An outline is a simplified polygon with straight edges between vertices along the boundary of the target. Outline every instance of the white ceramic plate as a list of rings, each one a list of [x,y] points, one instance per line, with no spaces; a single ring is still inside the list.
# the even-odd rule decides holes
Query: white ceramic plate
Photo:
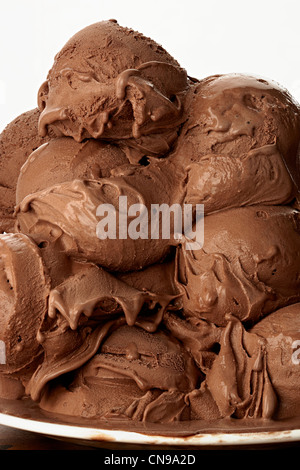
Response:
[[[106,429],[102,427],[86,425],[84,419],[78,424],[69,423],[65,421],[59,421],[47,416],[32,403],[24,401],[0,400],[0,424],[19,429],[37,433],[59,439],[71,441],[76,443],[100,447],[111,447],[116,449],[125,447],[144,448],[148,447],[174,449],[221,446],[253,445],[283,443],[300,441],[300,429],[290,429],[258,431],[228,432],[213,430],[213,432],[201,432],[195,435],[183,435],[178,437],[163,435],[163,427],[161,433],[149,434],[137,431],[127,431],[119,429]]]

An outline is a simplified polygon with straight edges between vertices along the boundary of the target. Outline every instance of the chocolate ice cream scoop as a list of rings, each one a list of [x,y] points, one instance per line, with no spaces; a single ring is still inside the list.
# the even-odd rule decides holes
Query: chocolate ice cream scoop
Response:
[[[193,205],[203,203],[205,207],[205,213],[208,214],[219,210],[256,204],[266,204],[271,205],[286,204],[292,201],[298,193],[297,189],[287,169],[276,144],[269,144],[257,149],[253,149],[241,156],[233,156],[229,154],[209,154],[200,158],[199,162],[193,162],[187,166],[187,178],[185,203]],[[238,184],[238,191],[235,185]]]
[[[298,146],[300,142],[300,106],[289,92],[275,82],[256,77],[240,74],[228,74],[208,77],[193,86],[188,92],[185,104],[187,117],[180,134],[172,159],[182,165],[187,194],[184,203],[204,203],[206,214],[226,208],[257,204],[287,204],[299,193],[300,183]]]
[[[191,405],[196,415],[206,413],[209,417],[209,411],[204,408],[202,402],[210,402],[212,397],[218,409],[218,413],[213,409],[216,418],[219,412],[219,417],[250,418],[259,418],[270,419],[274,417],[277,410],[278,401],[273,382],[270,377],[267,346],[265,340],[257,335],[246,331],[241,322],[234,316],[228,314],[226,326],[222,330],[220,340],[220,350],[199,389],[192,392],[189,397]]]
[[[299,415],[300,411],[299,383],[300,377],[300,304],[297,303],[278,310],[264,318],[251,329],[251,333],[254,333],[266,340],[267,360],[269,375],[278,398],[278,407],[275,419],[281,419],[288,418]]]
[[[234,157],[245,155],[251,150],[276,143],[281,154],[292,177],[296,178],[297,160],[297,152],[299,144],[300,116],[299,105],[288,91],[273,81],[257,77],[240,74],[225,74],[212,76],[204,79],[193,88],[189,111],[189,119],[182,130],[182,137],[185,141],[185,148],[188,155],[195,161],[208,154],[228,154]]]
[[[16,208],[18,224],[18,230],[33,236],[43,235],[50,226],[61,232],[62,243],[66,254],[80,260],[91,261],[113,271],[127,271],[138,270],[162,260],[169,252],[172,245],[178,245],[172,219],[170,223],[169,235],[162,235],[162,223],[157,219],[157,227],[156,236],[152,235],[152,220],[152,205],[182,203],[182,191],[178,191],[179,172],[177,168],[167,162],[160,163],[156,160],[147,166],[127,165],[115,170],[110,178],[88,179],[75,179],[50,186],[25,197]],[[17,188],[22,186],[22,174]],[[48,182],[42,176],[41,181]]]
[[[120,148],[111,144],[93,139],[87,140],[81,143],[76,142],[73,138],[62,137],[57,139],[53,139],[48,143],[41,146],[30,155],[21,169],[17,182],[16,197],[16,204],[19,204],[25,197],[29,195],[50,187],[56,184],[71,181],[75,179],[98,179],[110,176],[112,170],[128,163],[126,156]]]
[[[182,299],[185,314],[192,317],[205,318],[219,325],[226,324],[225,313],[232,313],[243,321],[252,323],[276,309],[299,300],[299,283],[300,261],[298,248],[300,239],[299,226],[299,212],[287,206],[250,206],[248,207],[221,211],[205,217],[205,235],[203,249],[190,251],[183,246],[178,253],[179,286],[184,294]]]
[[[39,93],[39,106],[41,113],[39,124],[40,136],[46,135],[49,124],[54,124],[65,136],[71,136],[79,142],[88,137],[119,140],[137,140],[136,144],[143,146],[143,136],[146,136],[146,148],[155,154],[167,150],[176,137],[176,129],[182,121],[181,95],[188,87],[187,74],[179,65],[162,47],[152,40],[131,29],[122,27],[115,21],[103,21],[87,27],[73,36],[56,56],[47,80],[41,87]],[[151,143],[148,137],[153,134]]]
[[[235,418],[273,418],[277,410],[278,401],[270,373],[268,358],[268,347],[264,338],[246,330],[240,321],[232,315],[226,315],[226,323],[223,327],[219,327],[207,321],[193,318],[185,319],[173,313],[165,315],[165,324],[175,337],[179,339],[192,355],[201,371],[205,374],[199,386],[193,390],[187,395],[186,399],[189,404],[192,419],[211,421],[231,416]]]
[[[36,335],[43,351],[43,358],[39,367],[32,376],[26,390],[34,400],[38,400],[48,382],[78,368],[87,362],[97,351],[101,343],[110,331],[126,323],[130,326],[136,325],[151,333],[155,332],[161,323],[165,310],[175,308],[172,302],[178,297],[173,285],[168,280],[164,282],[164,286],[168,287],[168,292],[158,287],[157,282],[150,281],[147,275],[148,269],[160,277],[166,272],[163,267],[159,270],[159,265],[147,269],[139,276],[144,281],[140,287],[129,274],[121,275],[120,279],[97,266],[87,263],[78,263],[75,274],[69,274],[64,281],[53,288],[49,294],[47,314]]]
[[[53,129],[49,128],[49,134],[44,137],[38,136],[38,122],[40,113],[37,108],[22,114],[9,123],[0,136],[0,232],[4,231],[8,232],[13,231],[15,222],[14,212],[16,193],[16,186],[20,170],[29,155],[36,149],[55,135]]]
[[[1,270],[0,291],[1,304],[0,315],[0,338],[5,344],[5,362],[1,369],[4,373],[13,373],[32,363],[41,352],[41,348],[36,336],[47,310],[47,301],[50,290],[50,282],[37,246],[25,235],[18,233],[14,234],[0,234],[0,266]],[[30,282],[30,290],[28,287]]]
[[[48,411],[86,417],[129,417],[135,420],[158,422],[169,422],[180,419],[188,412],[184,398],[186,393],[194,389],[199,378],[199,373],[191,357],[183,348],[178,341],[162,331],[154,333],[149,333],[137,327],[131,327],[124,325],[114,330],[102,344],[98,353],[76,374],[74,379],[66,388],[54,385],[48,389],[41,399],[40,406]]]

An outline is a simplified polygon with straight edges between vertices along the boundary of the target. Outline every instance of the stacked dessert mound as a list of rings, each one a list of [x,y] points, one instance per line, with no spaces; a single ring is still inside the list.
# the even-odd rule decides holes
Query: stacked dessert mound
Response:
[[[0,242],[0,338],[3,352],[0,379],[0,393],[3,398],[32,400],[48,412],[93,419],[116,419],[161,423],[195,420],[214,421],[232,417],[238,420],[282,420],[300,415],[300,366],[297,353],[300,343],[300,264],[299,173],[300,107],[288,92],[275,83],[260,78],[238,74],[218,75],[199,80],[189,77],[184,69],[158,43],[111,20],[91,25],[73,36],[56,56],[47,78],[38,91],[38,108],[25,113],[7,126],[0,138],[1,229]],[[204,244],[191,245],[189,237],[170,232],[170,237],[140,235],[134,238],[124,235],[121,218],[116,218],[116,237],[99,236],[100,207],[112,208],[120,215],[120,196],[126,201],[126,209],[135,204],[145,207],[150,218],[152,205],[204,206]]]

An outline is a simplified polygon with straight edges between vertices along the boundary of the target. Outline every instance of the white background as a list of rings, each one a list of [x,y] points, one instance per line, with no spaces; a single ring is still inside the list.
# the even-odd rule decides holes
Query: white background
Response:
[[[161,44],[187,69],[189,75],[200,78],[217,73],[237,72],[254,74],[273,79],[288,89],[300,102],[300,0],[197,0],[65,0],[0,0],[0,131],[12,120],[20,114],[35,107],[38,88],[45,79],[53,61],[54,56],[71,36],[84,27],[98,21],[114,18],[123,26],[131,27],[152,38]]]

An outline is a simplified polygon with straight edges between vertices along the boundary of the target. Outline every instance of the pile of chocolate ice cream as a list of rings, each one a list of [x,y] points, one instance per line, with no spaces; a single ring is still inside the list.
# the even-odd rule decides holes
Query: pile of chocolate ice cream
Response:
[[[0,367],[0,396],[5,399],[34,401],[44,412],[100,421],[121,419],[126,422],[169,423],[177,421],[268,420],[278,422],[300,416],[300,249],[299,174],[300,106],[285,89],[270,80],[239,74],[218,75],[199,80],[191,77],[158,43],[111,20],[93,24],[74,35],[56,56],[52,67],[38,92],[38,107],[16,118],[0,135],[0,264],[0,341],[5,354]],[[128,205],[141,204],[150,209],[152,204],[204,205],[204,244],[191,250],[189,237],[98,237],[99,206],[103,204],[119,210],[119,196],[126,196]]]

